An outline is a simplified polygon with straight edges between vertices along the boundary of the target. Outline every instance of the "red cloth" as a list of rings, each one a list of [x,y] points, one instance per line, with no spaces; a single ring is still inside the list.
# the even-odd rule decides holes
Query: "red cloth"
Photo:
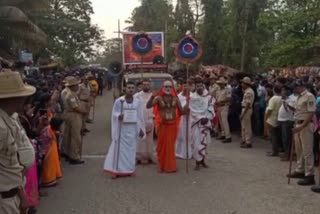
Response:
[[[181,113],[179,111],[177,107],[176,112],[176,119],[172,121],[163,121],[160,114],[159,105],[154,106],[155,123],[156,131],[158,136],[157,151],[159,170],[163,172],[174,172],[178,169],[176,167],[175,148],[175,144],[178,133]],[[172,87],[171,95],[177,98],[177,94],[174,88]],[[162,88],[158,96],[164,96],[164,85]]]

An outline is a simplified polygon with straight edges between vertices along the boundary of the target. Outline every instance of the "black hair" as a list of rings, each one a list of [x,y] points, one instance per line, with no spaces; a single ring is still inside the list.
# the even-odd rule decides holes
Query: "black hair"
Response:
[[[61,118],[53,117],[50,121],[50,125],[53,130],[59,130],[60,126],[62,125],[63,121]]]
[[[136,85],[133,81],[129,81],[126,83],[126,87],[127,85],[134,85],[135,86]],[[137,85],[138,85],[138,84]]]
[[[136,84],[137,87],[141,85],[142,85],[142,81],[138,81]]]
[[[278,86],[280,85],[275,85],[274,87],[274,91],[276,94],[280,94],[281,92],[282,87]]]

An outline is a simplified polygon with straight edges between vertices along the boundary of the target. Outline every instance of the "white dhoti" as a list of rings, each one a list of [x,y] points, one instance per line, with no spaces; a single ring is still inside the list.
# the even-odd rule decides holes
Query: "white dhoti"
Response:
[[[199,162],[205,159],[206,155],[206,149],[209,142],[211,142],[210,130],[211,124],[209,121],[207,125],[202,125],[199,123],[193,124],[193,126],[191,130],[191,133],[193,145],[193,149],[192,154],[194,159]]]
[[[148,160],[155,162],[155,152],[154,137],[153,139],[154,133],[154,124],[153,117],[154,119],[153,113],[153,109],[148,109],[147,110],[146,105],[152,94],[152,93],[141,91],[134,95],[137,100],[139,100],[140,104],[142,107],[143,111],[144,121],[146,133],[146,137],[138,140],[137,153],[137,160],[143,161]]]
[[[202,96],[195,93],[191,95],[190,100],[190,104],[191,126],[191,139],[193,146],[193,158],[198,162],[203,161],[206,156],[206,149],[207,145],[211,142],[210,131],[211,125],[211,121],[214,116],[214,111],[212,98],[206,90]],[[206,119],[209,121],[205,124],[201,124],[201,119]]]
[[[155,161],[154,148],[154,127],[153,120],[146,122],[146,137],[138,140],[137,153],[137,160],[143,161],[146,160],[150,160],[154,162]]]
[[[123,122],[120,122],[118,118],[121,113],[121,100],[124,100],[124,97],[119,97],[115,102],[112,113],[112,141],[107,154],[104,165],[104,171],[109,173],[113,175],[132,175],[135,171],[135,164],[137,144],[139,132],[141,129],[144,133],[144,123],[143,119],[142,110],[138,101],[134,100],[132,104],[129,104],[124,101],[123,106],[124,109],[137,109],[137,122],[132,124],[132,123],[127,124]]]

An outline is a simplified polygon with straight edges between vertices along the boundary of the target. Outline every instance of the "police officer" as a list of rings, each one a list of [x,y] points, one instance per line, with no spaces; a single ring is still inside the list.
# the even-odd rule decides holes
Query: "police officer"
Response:
[[[252,83],[250,78],[245,76],[241,82],[241,86],[244,93],[243,99],[241,105],[242,105],[242,109],[240,117],[241,125],[241,133],[242,139],[241,148],[252,148],[252,141],[251,143],[252,137],[252,126],[251,121],[253,102],[254,104],[255,95],[253,89],[251,88],[253,83]]]
[[[1,214],[16,214],[25,213],[28,207],[28,205],[24,190],[24,173],[34,162],[35,155],[34,150],[21,125],[17,119],[13,117],[16,112],[20,111],[24,103],[24,97],[29,96],[35,93],[36,89],[31,86],[25,86],[22,81],[20,74],[17,72],[6,71],[4,72],[0,72],[0,164],[0,206]]]
[[[64,112],[65,127],[64,128],[64,135],[62,145],[62,149],[66,158],[68,159],[70,164],[82,164],[85,162],[81,158],[82,142],[81,137],[81,133],[83,117],[88,113],[81,108],[81,104],[79,99],[77,95],[77,91],[79,90],[79,85],[80,81],[74,77],[70,77],[66,79],[65,85],[67,89],[63,98]]]
[[[210,78],[209,76],[210,82],[209,91],[210,95],[216,99],[216,95],[218,94],[216,94],[219,89],[219,85],[216,83],[217,77],[215,74],[211,74]]]
[[[88,120],[91,104],[91,90],[88,79],[89,79],[90,76],[86,75],[82,80],[84,81],[79,85],[79,89],[78,94],[81,104],[82,109],[86,111],[87,113],[87,114],[83,116],[83,126],[82,128],[84,132],[89,132],[89,131],[86,126],[86,121]]]
[[[220,138],[217,139],[224,140],[221,142],[226,143],[231,143],[232,141],[231,136],[228,119],[229,108],[231,99],[231,88],[230,90],[227,86],[226,88],[227,83],[227,79],[224,77],[220,77],[216,83],[219,85],[219,89],[218,89],[216,94],[217,96],[216,100],[217,98],[216,104],[218,108],[219,122],[221,129],[221,131]]]
[[[294,116],[295,121],[295,125],[293,129],[294,136],[295,142],[295,147],[297,158],[297,166],[294,173],[287,176],[294,178],[301,178],[298,182],[299,185],[315,185],[314,172],[314,167],[313,146],[314,136],[313,134],[314,130],[314,126],[312,122],[316,106],[315,99],[314,95],[308,92],[302,80],[297,80],[294,86],[298,95]]]

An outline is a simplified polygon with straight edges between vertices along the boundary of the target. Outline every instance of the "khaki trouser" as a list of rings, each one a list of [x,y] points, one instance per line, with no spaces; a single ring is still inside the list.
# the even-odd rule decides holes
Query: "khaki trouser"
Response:
[[[251,123],[252,109],[248,109],[243,118],[241,121],[241,131],[242,141],[246,143],[247,144],[251,144],[252,136],[252,127]],[[242,114],[244,111],[244,109],[242,109]]]
[[[67,154],[69,158],[76,160],[80,159],[81,153],[82,142],[81,138],[82,120],[82,115],[79,114],[74,112],[66,112],[64,118],[65,118],[65,122],[64,135],[62,145],[62,151],[66,154]]]
[[[90,104],[91,106],[90,101],[87,102],[81,101],[81,106],[87,113],[87,114],[83,116],[83,123],[82,128],[85,129],[86,127],[86,122],[89,118]]]
[[[219,108],[218,106],[219,122],[221,129],[221,136],[223,136],[228,139],[231,138],[230,128],[229,127],[228,116],[229,110],[229,106],[220,106]]]
[[[309,123],[302,131],[296,134],[295,135],[295,147],[297,158],[297,163],[296,172],[303,173],[305,173],[306,176],[315,174],[314,173],[314,169],[313,140],[314,140],[313,129],[314,128],[312,123]],[[300,125],[295,125],[298,126]]]
[[[17,195],[14,197],[3,199],[0,195],[0,213],[3,214],[20,214],[20,208],[19,210],[20,204],[20,200],[18,195]]]

